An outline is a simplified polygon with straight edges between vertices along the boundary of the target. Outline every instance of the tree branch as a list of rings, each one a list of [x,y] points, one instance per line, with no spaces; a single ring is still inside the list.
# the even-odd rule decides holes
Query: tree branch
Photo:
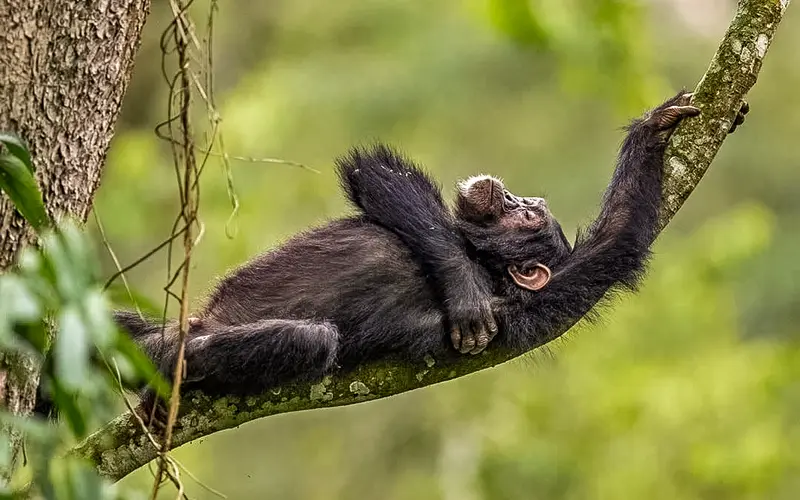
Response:
[[[663,229],[699,182],[721,145],[746,94],[755,82],[764,57],[790,0],[740,0],[737,13],[697,90],[693,103],[704,111],[699,118],[689,120],[674,133],[665,157],[666,178],[664,207],[660,222]],[[178,446],[212,433],[237,426],[252,420],[280,413],[346,405],[386,397],[459,377],[500,364],[525,353],[490,349],[480,356],[465,357],[446,365],[427,356],[423,363],[411,364],[389,360],[365,365],[350,373],[329,377],[317,384],[291,384],[258,396],[213,398],[197,392],[189,392],[182,401],[183,414],[179,419],[173,438],[174,445]],[[155,458],[156,451],[132,415],[127,412],[106,425],[69,452],[95,462],[101,474],[113,479],[120,479]],[[565,333],[565,329],[544,340],[543,345]]]

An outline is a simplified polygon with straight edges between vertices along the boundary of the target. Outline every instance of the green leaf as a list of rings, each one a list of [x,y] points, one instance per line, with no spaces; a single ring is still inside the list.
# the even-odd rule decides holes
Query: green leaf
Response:
[[[3,305],[3,312],[8,315],[8,319],[25,323],[30,323],[40,319],[42,312],[38,299],[25,283],[19,276],[13,274],[0,277],[0,301]]]
[[[109,307],[104,295],[98,290],[89,290],[83,300],[83,308],[91,336],[98,349],[102,350],[110,346],[115,338],[116,332],[116,328],[110,314]]]
[[[171,391],[170,385],[161,375],[157,370],[150,359],[139,348],[130,338],[123,334],[120,334],[117,339],[116,351],[132,364],[138,376],[143,380],[149,383],[153,390],[161,396],[165,398],[169,398]]]
[[[70,220],[66,220],[59,224],[58,235],[74,272],[80,277],[85,286],[96,279],[99,274],[98,269],[98,261],[89,242],[87,237],[83,234],[75,223]]]
[[[71,391],[79,391],[86,382],[89,366],[89,353],[90,341],[86,325],[77,308],[73,304],[64,308],[58,318],[59,329],[54,348],[55,378],[67,389]]]
[[[44,261],[39,251],[27,246],[19,257],[17,274],[22,278],[28,288],[38,299],[43,310],[48,311],[54,310],[60,306],[60,299],[54,285],[54,279],[49,274],[49,268],[43,265]]]
[[[57,290],[62,300],[67,301],[71,301],[80,298],[85,285],[85,281],[78,270],[74,268],[69,254],[63,243],[62,239],[57,232],[49,232],[41,238],[41,245],[45,259],[45,268],[50,272],[44,273],[53,279]]]
[[[69,459],[65,462],[66,468],[66,480],[68,487],[61,493],[69,493],[65,498],[78,500],[89,499],[99,499],[103,498],[103,483],[101,477],[83,463],[77,460]]]
[[[21,431],[25,434],[27,439],[37,442],[37,444],[56,441],[58,439],[57,430],[42,419],[11,414],[4,410],[0,410],[0,422],[3,426],[12,427]]]
[[[35,356],[37,359],[42,356],[49,344],[49,338],[47,330],[43,321],[39,321],[31,324],[18,324],[14,325],[14,334],[12,341],[16,346],[15,350]]]
[[[34,228],[38,231],[47,226],[49,219],[43,201],[42,196],[33,174],[19,158],[13,155],[2,153],[0,157],[0,189],[6,192],[17,209]]]
[[[34,168],[29,150],[23,142],[17,137],[13,135],[5,133],[0,133],[0,142],[7,148],[11,155],[15,156],[17,158],[27,167],[32,175],[34,172]]]
[[[80,438],[85,436],[87,432],[87,424],[82,411],[78,404],[76,394],[65,387],[57,377],[53,377],[51,381],[52,383],[52,390],[51,395],[61,417],[66,422],[74,436]]]
[[[43,330],[41,322],[29,324],[14,322],[10,314],[7,313],[4,304],[0,303],[0,351],[20,353],[39,359],[43,351],[41,346],[45,345],[39,340],[41,336],[36,333]]]
[[[34,274],[38,274],[42,264],[42,259],[38,251],[33,247],[25,247],[23,250],[19,258],[18,265],[19,269],[25,273]]]
[[[26,343],[22,341],[8,323],[2,322],[0,325],[0,349],[7,353],[33,351]],[[4,314],[2,310],[0,310],[0,314]]]

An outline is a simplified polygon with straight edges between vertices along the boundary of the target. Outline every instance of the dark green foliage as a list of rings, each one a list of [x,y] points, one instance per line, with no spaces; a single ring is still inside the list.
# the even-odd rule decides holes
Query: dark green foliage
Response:
[[[36,183],[30,153],[20,139],[12,135],[0,133],[0,186],[0,191],[5,192],[14,203],[17,209],[28,221],[34,228],[39,229],[43,228],[47,222],[48,218],[41,195]]]
[[[0,410],[0,423],[19,429],[26,435],[28,461],[33,477],[32,487],[48,499],[115,498],[94,470],[81,461],[58,457],[64,443],[85,437],[88,432],[112,416],[118,399],[120,383],[131,384],[150,382],[163,392],[168,390],[150,362],[114,325],[107,300],[99,280],[98,260],[88,240],[73,223],[67,221],[51,229],[36,185],[29,153],[20,140],[0,134],[5,149],[0,155],[0,185],[31,224],[41,231],[38,248],[23,249],[16,269],[0,276],[0,348],[7,354],[24,355],[38,362],[44,360],[41,378],[49,396],[60,410],[60,422],[55,425],[35,418],[23,418]],[[8,443],[0,443],[0,468],[7,463]],[[55,332],[55,340],[50,350],[51,332]]]

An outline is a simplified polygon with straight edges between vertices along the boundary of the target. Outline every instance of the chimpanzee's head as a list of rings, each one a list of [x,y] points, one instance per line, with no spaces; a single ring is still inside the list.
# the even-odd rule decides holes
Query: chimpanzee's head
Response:
[[[483,175],[470,178],[459,183],[456,201],[456,215],[460,229],[475,249],[479,259],[492,268],[502,268],[519,287],[535,291],[546,286],[552,275],[551,269],[571,253],[571,247],[560,225],[550,212],[544,199],[518,197],[507,190],[501,180],[490,176]]]

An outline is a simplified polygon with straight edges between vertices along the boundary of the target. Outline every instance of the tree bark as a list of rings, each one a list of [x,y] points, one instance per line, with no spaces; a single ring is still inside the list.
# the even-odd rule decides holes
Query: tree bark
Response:
[[[66,0],[0,0],[0,130],[14,132],[26,141],[31,151],[39,183],[48,212],[55,218],[67,215],[84,222],[89,213],[126,88],[129,81],[142,30],[149,11],[150,0],[90,0],[78,2]],[[0,400],[7,410],[16,415],[27,415],[33,407],[39,376],[38,362],[27,357],[13,356],[0,352]],[[34,241],[33,233],[6,196],[0,194],[0,273],[12,266],[21,248]],[[15,460],[23,437],[8,428],[0,428],[0,432],[10,439]],[[0,480],[9,478],[13,469],[0,471]]]
[[[737,13],[696,92],[694,104],[701,108],[703,115],[683,123],[673,135],[665,157],[665,201],[659,224],[664,228],[700,180],[720,147],[745,96],[755,82],[764,57],[790,0],[740,0]],[[215,432],[240,425],[248,421],[279,413],[345,405],[385,397],[448,380],[497,365],[525,353],[496,350],[490,347],[482,355],[462,358],[453,364],[446,365],[428,357],[416,364],[395,362],[390,360],[365,365],[350,373],[329,377],[317,384],[290,384],[258,396],[213,398],[197,392],[186,393],[181,403],[183,414],[178,420],[172,443],[177,446]],[[131,414],[126,412],[71,450],[72,454],[93,460],[102,475],[113,479],[120,479],[155,458],[156,452]],[[565,333],[566,327],[541,343],[546,343]]]

